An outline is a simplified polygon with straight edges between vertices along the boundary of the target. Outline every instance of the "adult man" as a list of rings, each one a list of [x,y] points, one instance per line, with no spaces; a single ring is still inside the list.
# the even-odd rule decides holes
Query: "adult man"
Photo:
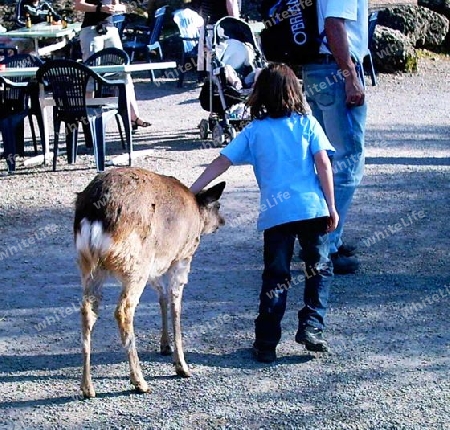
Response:
[[[306,97],[314,115],[323,127],[330,141],[336,150],[333,160],[336,206],[340,219],[338,227],[330,236],[330,252],[336,274],[354,273],[359,267],[359,260],[354,256],[356,247],[343,244],[341,237],[349,208],[351,204],[356,187],[362,179],[364,166],[364,135],[367,109],[364,90],[362,62],[368,51],[368,0],[349,0],[344,2],[339,0],[318,0],[319,32],[325,31],[325,37],[318,58],[303,67],[303,80]]]

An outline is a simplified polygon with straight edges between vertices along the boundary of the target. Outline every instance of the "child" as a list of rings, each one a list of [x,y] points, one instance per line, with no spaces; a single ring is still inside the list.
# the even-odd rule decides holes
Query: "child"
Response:
[[[327,152],[334,152],[320,125],[311,115],[307,115],[299,82],[292,69],[283,64],[272,63],[261,71],[248,102],[253,120],[242,131],[205,170],[190,188],[196,194],[233,164],[252,164],[260,191],[260,212],[257,225],[259,230],[264,230],[264,268],[260,297],[259,314],[255,321],[255,339],[253,350],[256,359],[267,364],[276,360],[276,347],[281,337],[281,321],[285,311],[287,292],[291,282],[290,267],[295,238],[299,239],[305,264],[304,273],[305,279],[304,306],[298,313],[299,324],[295,340],[310,351],[327,352],[327,343],[323,336],[324,320],[333,271],[329,256],[328,233],[336,228],[339,218],[335,208],[332,171]]]

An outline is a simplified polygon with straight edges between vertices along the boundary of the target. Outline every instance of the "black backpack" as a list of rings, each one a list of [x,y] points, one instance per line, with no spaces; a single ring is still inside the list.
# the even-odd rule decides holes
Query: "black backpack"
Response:
[[[260,11],[265,27],[261,32],[261,48],[267,61],[282,62],[293,65],[300,65],[305,64],[316,58],[325,33],[319,34],[318,25],[317,4],[317,0],[262,0]]]

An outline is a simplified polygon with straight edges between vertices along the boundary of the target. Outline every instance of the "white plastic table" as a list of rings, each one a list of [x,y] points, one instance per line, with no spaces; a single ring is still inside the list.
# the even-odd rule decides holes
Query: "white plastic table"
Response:
[[[63,47],[67,42],[71,38],[81,31],[81,23],[68,24],[66,28],[62,28],[62,24],[56,24],[38,23],[40,24],[35,24],[30,28],[21,28],[9,31],[3,34],[11,39],[18,38],[30,38],[34,40],[35,48],[35,52],[41,55]],[[38,42],[41,39],[48,39],[51,38],[63,38],[63,40],[53,45],[49,45],[53,48],[46,47],[39,49]]]

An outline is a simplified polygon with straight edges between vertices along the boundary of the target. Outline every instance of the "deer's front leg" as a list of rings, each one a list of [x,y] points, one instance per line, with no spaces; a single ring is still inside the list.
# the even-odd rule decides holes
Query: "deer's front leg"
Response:
[[[168,330],[168,304],[169,300],[168,295],[168,289],[167,280],[165,276],[152,283],[153,287],[158,291],[159,296],[159,300],[162,322],[162,329],[160,343],[160,354],[166,356],[172,354],[172,349],[170,340],[170,336]]]

